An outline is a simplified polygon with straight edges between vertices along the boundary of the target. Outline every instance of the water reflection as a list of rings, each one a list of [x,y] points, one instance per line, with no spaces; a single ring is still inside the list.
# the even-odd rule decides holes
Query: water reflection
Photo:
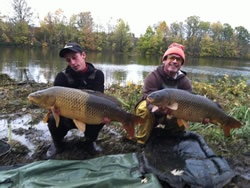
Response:
[[[105,78],[105,83],[109,83],[107,84],[114,83],[127,83],[128,81],[136,84],[142,82],[147,74],[156,68],[156,66],[132,64],[124,65],[120,65],[100,64],[96,64],[96,67],[100,69],[104,72]]]
[[[29,150],[28,156],[32,156],[34,154],[37,143],[43,141],[47,141],[51,142],[51,137],[48,128],[44,122],[42,121],[34,125],[31,125],[32,120],[32,116],[29,114],[18,117],[16,117],[16,114],[9,114],[8,117],[2,116],[0,116],[0,138],[3,139],[8,139],[8,142],[13,141],[19,142],[21,144],[27,147]],[[72,130],[70,130],[64,138],[69,139],[73,137],[82,137],[85,135],[84,134],[76,129]],[[27,134],[28,131],[30,131],[30,134]],[[11,134],[11,139],[10,136],[10,132]],[[35,134],[31,133],[35,132]]]
[[[29,79],[33,79],[37,82],[53,82],[57,73],[66,67],[66,62],[62,59],[58,57],[58,49],[53,50],[43,49],[29,49],[0,47],[0,72],[7,73],[10,77],[19,81],[23,81]],[[161,56],[130,56],[122,54],[94,53],[87,52],[87,61],[94,63],[96,67],[102,70],[105,75],[105,84],[109,85],[113,83],[126,83],[129,81],[135,83],[142,83],[147,74],[156,68],[161,62]],[[183,66],[183,70],[186,71],[191,80],[205,80],[216,81],[218,78],[227,74],[232,77],[237,77],[242,76],[248,78],[248,83],[250,83],[250,61],[229,60],[214,58],[187,58],[185,65]]]

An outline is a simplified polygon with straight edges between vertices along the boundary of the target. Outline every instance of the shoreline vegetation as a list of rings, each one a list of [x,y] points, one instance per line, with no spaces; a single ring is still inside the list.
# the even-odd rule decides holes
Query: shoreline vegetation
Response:
[[[221,105],[226,112],[226,113],[240,121],[244,126],[241,128],[232,130],[229,137],[224,137],[223,131],[221,127],[212,124],[190,123],[190,131],[193,131],[203,136],[209,146],[219,155],[228,157],[242,154],[250,151],[250,85],[247,85],[245,78],[231,79],[227,74],[224,78],[220,79],[215,83],[193,81],[193,92],[206,97]],[[29,103],[27,99],[28,94],[35,91],[46,88],[51,87],[52,83],[45,84],[28,81],[19,83],[13,80],[6,74],[0,74],[1,81],[0,86],[0,95],[1,103],[0,114],[2,118],[4,117],[8,118],[10,114],[20,114],[18,116],[29,113],[32,113],[32,110],[39,108]],[[124,86],[120,86],[120,84],[114,84],[105,89],[105,93],[112,95],[119,99],[122,103],[124,109],[130,112],[134,113],[134,107],[141,97],[143,85],[139,84],[132,84],[130,81]],[[41,121],[46,112],[40,114],[40,116],[34,118],[30,126],[31,126]]]
[[[107,23],[107,27],[96,24],[90,12],[81,12],[70,17],[66,17],[62,9],[58,9],[53,13],[49,12],[43,19],[39,21],[39,25],[35,26],[36,19],[33,12],[25,0],[13,0],[13,17],[6,15],[0,15],[0,45],[14,45],[20,47],[36,47],[49,48],[53,47],[60,48],[70,41],[79,43],[87,51],[95,51],[102,52],[107,51],[119,53],[136,53],[146,55],[159,55],[163,54],[169,45],[174,42],[180,43],[185,46],[185,54],[194,57],[214,57],[227,58],[250,59],[250,35],[248,30],[242,26],[238,26],[234,28],[228,23],[221,23],[220,21],[213,23],[201,20],[199,16],[188,16],[184,22],[167,23],[166,21],[160,21],[153,25],[149,25],[144,33],[137,37],[130,30],[129,23],[125,23],[123,19],[119,19],[114,25]]]

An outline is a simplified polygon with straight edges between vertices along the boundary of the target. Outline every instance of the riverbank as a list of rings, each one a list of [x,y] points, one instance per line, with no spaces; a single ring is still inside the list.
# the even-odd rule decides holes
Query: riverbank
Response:
[[[1,137],[3,141],[10,143],[12,149],[0,158],[0,166],[4,166],[26,164],[31,162],[45,159],[45,154],[51,142],[51,139],[46,125],[41,122],[46,111],[29,103],[27,99],[28,94],[41,89],[50,87],[52,84],[44,84],[32,82],[27,82],[17,83],[6,76],[5,81],[1,81],[0,90],[1,107],[0,110],[1,134],[4,133]],[[249,138],[250,140],[250,117],[249,113],[250,89],[242,79],[236,80],[232,80],[226,76],[215,84],[193,82],[194,92],[207,97],[217,102],[232,116],[241,121],[245,125],[240,129],[234,129],[228,139],[224,137],[221,127],[211,125],[195,124],[190,124],[190,130],[196,132],[204,137],[209,147],[217,154],[225,158],[237,175],[230,184],[231,187],[243,187],[250,184],[250,157],[247,152],[250,151]],[[88,159],[99,156],[112,154],[136,152],[136,147],[135,143],[125,138],[125,133],[122,127],[116,124],[105,125],[100,134],[97,142],[103,149],[103,153],[93,156],[80,149],[84,135],[80,134],[77,130],[70,133],[65,139],[66,149],[64,153],[56,156],[56,159]],[[133,113],[134,106],[141,96],[142,86],[129,83],[124,88],[118,85],[113,85],[104,91],[115,96],[122,100],[124,109]]]

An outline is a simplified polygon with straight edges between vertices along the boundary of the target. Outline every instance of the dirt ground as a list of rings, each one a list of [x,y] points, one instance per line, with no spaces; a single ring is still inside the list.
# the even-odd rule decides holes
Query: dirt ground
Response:
[[[43,110],[27,102],[27,97],[29,93],[45,88],[49,87],[51,84],[39,84],[31,82],[29,83],[15,83],[10,80],[0,86],[0,99],[1,103],[0,112],[0,123],[2,128],[0,128],[0,140],[10,143],[11,149],[6,153],[0,153],[0,166],[18,166],[41,160],[46,160],[46,152],[50,145],[51,139],[46,125],[41,121],[46,112]],[[137,148],[135,142],[126,139],[125,133],[121,126],[117,124],[104,125],[99,135],[97,142],[101,147],[103,151],[101,153],[93,155],[83,150],[81,144],[85,135],[77,130],[72,131],[65,137],[65,148],[64,152],[56,155],[53,159],[81,160],[88,159],[105,155],[125,153],[137,152]],[[250,154],[243,154],[235,156],[229,158],[225,158],[230,166],[232,168],[236,175],[226,187],[230,187],[234,188],[241,187],[250,187]],[[20,122],[16,122],[19,117]],[[30,149],[29,145],[33,145]]]

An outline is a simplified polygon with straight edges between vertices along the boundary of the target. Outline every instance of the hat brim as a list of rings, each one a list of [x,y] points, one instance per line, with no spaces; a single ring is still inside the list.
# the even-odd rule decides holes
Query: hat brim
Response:
[[[59,56],[62,57],[63,57],[67,54],[71,52],[75,52],[75,53],[79,52],[80,53],[79,51],[71,48],[64,48],[66,49],[62,49],[59,53]]]

